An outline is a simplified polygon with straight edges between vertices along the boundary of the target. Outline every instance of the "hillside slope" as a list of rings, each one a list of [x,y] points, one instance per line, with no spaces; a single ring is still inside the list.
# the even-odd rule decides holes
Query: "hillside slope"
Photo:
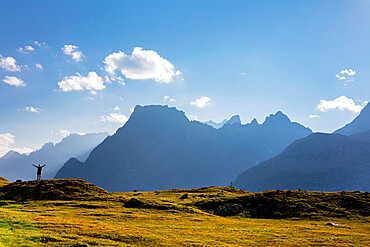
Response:
[[[336,134],[328,134],[316,133],[304,138],[296,141],[288,147],[279,155],[245,171],[238,176],[235,182],[235,187],[251,191],[260,191],[272,189],[301,189],[321,191],[330,191],[355,190],[370,191],[370,140],[363,140],[357,138],[365,138],[367,135],[360,135],[353,138]]]
[[[360,113],[352,122],[337,130],[333,133],[339,134],[346,135],[351,135],[363,132],[370,130],[370,103],[368,103],[366,107],[364,107]]]

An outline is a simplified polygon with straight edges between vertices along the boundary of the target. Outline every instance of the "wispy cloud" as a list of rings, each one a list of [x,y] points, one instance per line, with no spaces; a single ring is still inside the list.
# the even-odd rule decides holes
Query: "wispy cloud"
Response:
[[[356,73],[356,71],[352,69],[344,69],[346,70],[342,70],[337,74],[335,76],[338,80],[343,81],[344,81],[344,85],[346,85],[350,82],[354,81],[354,78],[353,78]]]
[[[26,107],[18,109],[19,110],[26,111],[34,113],[40,113],[41,109],[39,108],[34,107],[30,106],[26,106]]]
[[[18,87],[22,87],[26,86],[26,84],[23,80],[18,78],[14,76],[5,76],[5,79],[2,80],[3,82],[12,86]]]
[[[30,52],[35,51],[35,48],[31,47],[33,46],[27,45],[23,47],[18,47],[17,51],[21,53],[25,53],[26,54]]]

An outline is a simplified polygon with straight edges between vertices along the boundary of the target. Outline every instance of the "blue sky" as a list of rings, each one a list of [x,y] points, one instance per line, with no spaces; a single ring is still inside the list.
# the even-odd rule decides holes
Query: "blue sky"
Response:
[[[133,106],[151,104],[168,104],[184,111],[189,116],[203,121],[210,120],[220,121],[238,113],[244,123],[249,122],[255,117],[261,123],[267,115],[281,110],[292,119],[318,131],[331,132],[355,118],[370,96],[370,1],[0,1],[0,154],[8,149],[27,150],[38,148],[47,141],[57,142],[68,133],[82,133],[106,131],[112,134],[129,117]]]

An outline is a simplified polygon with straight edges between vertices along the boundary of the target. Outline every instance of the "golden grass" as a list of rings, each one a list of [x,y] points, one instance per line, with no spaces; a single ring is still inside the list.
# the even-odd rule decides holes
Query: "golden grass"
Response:
[[[201,210],[194,205],[204,197],[198,195],[212,198],[220,193],[220,187],[194,190],[174,190],[151,192],[112,193],[103,200],[80,200],[56,201],[52,200],[19,202],[11,201],[0,201],[0,246],[70,246],[77,243],[89,244],[87,246],[246,246],[250,245],[267,246],[321,246],[325,245],[336,246],[370,246],[370,226],[368,217],[359,217],[352,219],[338,218],[314,220],[304,219],[252,219],[241,216],[225,217],[218,216]],[[153,206],[146,208],[125,208],[125,202],[134,197],[138,198]],[[247,192],[222,188],[223,196],[229,199],[251,194]],[[178,198],[185,193],[189,193],[189,199],[182,200]],[[328,221],[339,224],[339,226],[327,226]]]
[[[9,181],[2,177],[0,177],[0,186],[2,186],[6,185],[10,183]]]

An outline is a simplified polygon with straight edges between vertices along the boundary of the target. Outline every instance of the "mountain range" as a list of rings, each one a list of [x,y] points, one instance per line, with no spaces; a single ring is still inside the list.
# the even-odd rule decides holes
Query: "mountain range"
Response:
[[[218,129],[222,127],[226,124],[232,124],[236,123],[241,124],[241,120],[239,115],[236,115],[232,116],[229,120],[225,119],[222,122],[218,123],[211,120],[210,120],[204,123],[206,124],[213,127],[214,128]]]
[[[189,121],[183,112],[173,108],[155,105],[157,106],[136,106],[134,111],[125,125],[117,130],[115,134],[107,138],[92,151],[85,162],[74,158],[70,159],[57,173],[55,178],[80,178],[96,184],[110,191],[155,190],[174,188],[190,188],[215,185],[229,185],[232,180],[244,170],[278,154],[293,141],[311,134],[312,130],[292,121],[280,111],[267,117],[261,125],[254,119],[250,124],[240,124],[240,117],[235,117],[236,121],[225,125],[218,129],[197,121]]]
[[[245,171],[238,176],[234,184],[238,188],[251,191],[259,191],[275,189],[299,189],[328,191],[357,190],[370,191],[370,105],[367,105],[355,119],[344,127],[331,134],[316,133],[302,139],[296,141],[288,147],[279,155]]]
[[[12,181],[18,179],[27,180],[36,179],[36,170],[31,164],[46,164],[42,171],[42,178],[53,178],[57,172],[70,157],[77,157],[82,160],[85,160],[93,148],[103,141],[108,135],[107,133],[91,133],[89,134],[82,135],[76,134],[72,134],[64,138],[61,142],[54,144],[51,142],[44,144],[41,149],[35,151],[29,154],[20,154],[14,151],[10,151],[2,157],[0,159],[0,176]]]

